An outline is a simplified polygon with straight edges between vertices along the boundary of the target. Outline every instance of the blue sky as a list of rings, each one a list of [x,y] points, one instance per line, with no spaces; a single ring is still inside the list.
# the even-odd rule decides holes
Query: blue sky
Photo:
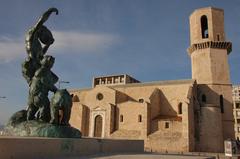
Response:
[[[27,84],[21,74],[21,64],[26,56],[24,41],[24,36],[27,30],[36,23],[39,16],[46,10],[51,7],[55,7],[59,9],[59,15],[52,15],[45,25],[52,30],[55,41],[47,53],[53,55],[56,59],[53,71],[59,76],[60,80],[69,81],[69,84],[61,84],[65,88],[80,88],[91,87],[92,77],[101,75],[118,74],[126,73],[143,82],[150,81],[182,79],[191,79],[191,70],[190,59],[187,54],[186,50],[189,46],[189,27],[188,18],[194,9],[203,7],[212,6],[224,9],[225,13],[225,31],[227,39],[233,43],[233,50],[229,57],[231,77],[233,84],[238,84],[240,80],[238,69],[240,68],[240,1],[236,0],[227,1],[223,0],[134,0],[45,0],[1,0],[0,11],[0,74],[0,96],[6,96],[6,99],[0,99],[0,123],[5,123],[11,114],[26,107],[28,90]]]

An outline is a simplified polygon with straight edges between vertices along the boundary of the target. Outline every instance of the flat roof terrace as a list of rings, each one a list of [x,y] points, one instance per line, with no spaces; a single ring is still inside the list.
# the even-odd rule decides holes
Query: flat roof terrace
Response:
[[[132,77],[126,74],[122,74],[118,75],[114,75],[104,76],[94,77],[93,80],[93,84],[92,84],[94,88],[97,85],[107,85],[111,86],[116,85],[120,85],[134,83],[139,83],[141,82]]]

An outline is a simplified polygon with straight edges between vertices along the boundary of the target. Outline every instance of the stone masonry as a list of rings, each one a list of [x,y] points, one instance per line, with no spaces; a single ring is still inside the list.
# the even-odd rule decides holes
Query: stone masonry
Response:
[[[231,53],[232,43],[225,40],[224,23],[224,13],[222,9],[208,7],[195,10],[190,16],[190,47],[187,49],[192,63],[192,79],[182,80],[166,81],[146,82],[142,83],[128,75],[119,75],[94,77],[92,88],[71,90],[74,95],[72,113],[70,121],[71,125],[77,128],[82,132],[83,136],[92,137],[118,139],[140,139],[144,140],[146,151],[171,152],[186,152],[193,151],[216,152],[223,152],[223,140],[230,138],[234,138],[234,128],[232,102],[232,87],[229,74],[228,55]]]

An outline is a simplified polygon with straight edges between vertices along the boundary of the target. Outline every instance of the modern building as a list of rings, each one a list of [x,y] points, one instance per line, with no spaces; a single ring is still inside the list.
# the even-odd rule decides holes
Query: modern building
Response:
[[[72,90],[71,93],[74,94],[73,101],[72,113],[70,121],[71,125],[77,128],[82,132],[83,136],[92,137],[120,139],[142,139],[145,143],[145,150],[150,151],[186,152],[190,151],[223,152],[223,144],[225,139],[234,138],[234,125],[232,101],[232,86],[229,73],[228,56],[231,52],[232,44],[226,40],[224,29],[224,10],[211,7],[208,7],[195,10],[190,16],[190,46],[187,50],[191,60],[192,72],[192,79],[171,81],[141,82],[127,75],[121,75],[97,77],[93,79],[93,84],[92,88]]]
[[[233,86],[232,92],[233,100],[233,110],[234,116],[235,126],[234,124],[235,130],[235,137],[240,139],[240,85],[237,85]]]

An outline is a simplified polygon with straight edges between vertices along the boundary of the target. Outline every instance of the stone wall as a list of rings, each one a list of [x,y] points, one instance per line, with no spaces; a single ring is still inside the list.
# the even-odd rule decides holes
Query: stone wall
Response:
[[[80,99],[79,102],[73,102],[73,113],[70,122],[72,126],[80,128],[83,133],[83,135],[92,137],[94,129],[94,113],[98,112],[102,112],[103,122],[103,138],[130,139],[145,139],[145,148],[150,150],[163,151],[173,151],[177,152],[186,151],[191,151],[190,146],[194,147],[194,125],[193,102],[192,87],[194,87],[194,80],[181,80],[177,81],[172,81],[160,82],[146,83],[130,84],[114,86],[97,86],[93,88],[77,92],[71,92]],[[87,107],[89,110],[89,114],[88,119],[83,119],[87,116],[82,107]],[[80,125],[84,125],[89,128],[88,134]],[[97,99],[97,94],[102,94],[104,99]],[[169,125],[169,128],[165,128],[166,121]],[[179,105],[181,105],[181,114],[179,111]],[[169,148],[165,148],[167,144]],[[85,121],[89,120],[89,122],[82,122]]]
[[[37,159],[60,158],[66,156],[76,156],[80,157],[81,156],[101,154],[108,153],[128,153],[126,152],[142,153],[144,150],[144,142],[141,140],[121,140],[99,139],[90,139],[86,138],[82,139],[78,139],[44,138],[20,138],[0,137],[0,158],[3,159],[33,159],[31,158]]]

